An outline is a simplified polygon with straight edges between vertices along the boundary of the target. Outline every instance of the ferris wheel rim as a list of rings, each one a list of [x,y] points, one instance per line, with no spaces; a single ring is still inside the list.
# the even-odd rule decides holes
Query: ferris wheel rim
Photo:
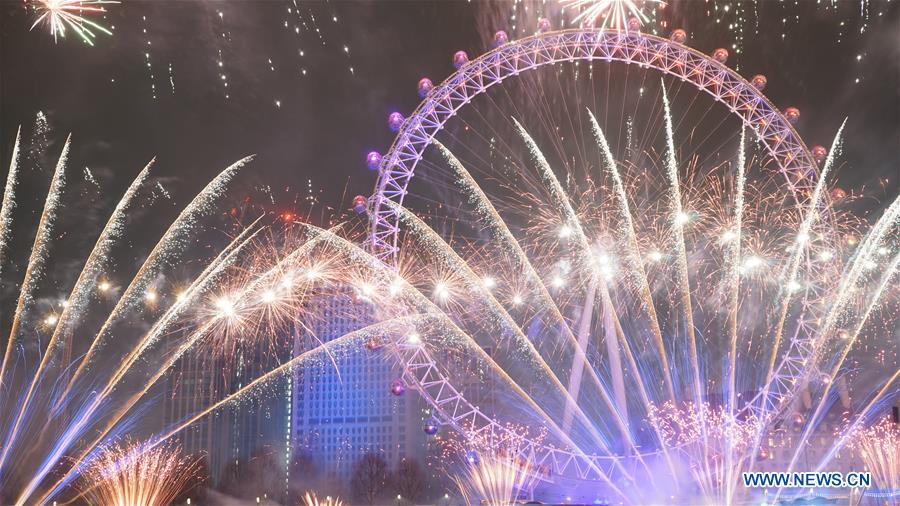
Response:
[[[409,117],[404,119],[390,148],[381,159],[374,193],[369,202],[370,231],[369,246],[373,254],[388,265],[396,267],[400,227],[395,207],[402,205],[417,165],[425,151],[450,118],[489,88],[523,72],[559,62],[590,61],[618,62],[652,69],[690,83],[722,104],[757,136],[784,175],[795,198],[803,187],[801,181],[812,184],[813,176],[792,184],[789,178],[791,173],[819,175],[818,166],[803,139],[779,109],[756,87],[733,69],[704,53],[673,40],[637,31],[615,29],[576,28],[543,32],[501,45],[464,64],[428,93]],[[441,421],[459,431],[468,432],[460,421],[475,423],[480,419],[485,423],[475,431],[503,432],[509,430],[466,400],[437,366],[437,362],[424,347],[409,347],[398,341],[393,349],[402,365],[404,379],[423,395]],[[761,404],[764,409],[781,407],[783,394],[796,388],[796,377],[802,376],[804,359],[812,352],[809,341],[794,336],[773,375],[764,400],[760,391],[741,412]],[[629,457],[618,455],[589,455],[579,450],[562,449],[531,441],[528,452],[543,451],[540,461],[562,475],[571,467],[582,480],[606,472],[600,467],[614,465]],[[440,379],[423,382],[415,373],[422,371]],[[448,402],[455,406],[452,413],[443,408]],[[640,454],[647,456],[658,454],[660,449]],[[784,378],[783,369],[795,378]],[[429,392],[436,385],[436,395]]]

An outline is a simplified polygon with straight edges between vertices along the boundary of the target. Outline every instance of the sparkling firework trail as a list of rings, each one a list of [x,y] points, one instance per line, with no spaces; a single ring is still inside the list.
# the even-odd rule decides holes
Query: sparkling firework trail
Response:
[[[743,212],[745,207],[744,196],[746,180],[745,168],[747,163],[746,156],[746,129],[742,127],[737,167],[734,211],[733,236],[729,269],[732,290],[729,295],[728,308],[728,320],[729,342],[726,392],[728,397],[727,406],[728,411],[732,413],[737,410],[737,391],[736,382],[738,343],[739,339],[738,320],[740,297],[740,274]],[[735,440],[729,432],[725,454],[726,484],[725,496],[726,502],[732,503],[734,495],[734,487],[738,479],[734,474],[735,468]]]
[[[857,316],[857,322],[852,331],[847,334],[840,351],[836,353],[833,367],[828,373],[827,378],[829,378],[811,416],[811,421],[817,421],[828,405],[829,395],[847,357],[852,350],[856,341],[868,322],[873,310],[885,302],[882,298],[886,291],[893,286],[894,279],[900,272],[900,252],[898,252],[885,267],[885,271],[875,289],[869,294],[869,298],[864,308]],[[897,231],[897,226],[900,221],[900,199],[897,199],[875,225],[857,253],[856,261],[851,264],[849,278],[851,287],[857,287],[859,269],[857,265],[861,261],[867,263],[871,262],[869,256],[873,253],[866,250],[868,246],[881,244],[886,234]],[[837,315],[843,315],[847,309],[844,305],[847,301],[845,297],[839,296],[827,317],[822,337],[829,337]],[[792,472],[801,457],[800,449],[805,445],[812,435],[815,424],[811,423],[806,426],[800,439],[799,444],[790,461],[787,472]],[[891,378],[885,384],[881,393],[872,400],[867,408],[857,415],[859,420],[865,419],[874,404],[893,383],[900,373],[899,367]],[[814,358],[821,359],[822,354],[818,353]]]
[[[107,384],[93,399],[81,415],[75,426],[88,423],[123,378],[132,370],[134,365],[164,333],[171,330],[172,323],[182,315],[194,293],[205,293],[211,284],[219,282],[223,270],[235,257],[252,237],[255,228],[251,225],[219,254],[193,282],[185,292],[192,296],[180,298],[163,315],[122,360],[111,376]],[[182,212],[151,253],[129,286],[129,290],[140,283],[142,273],[160,269],[163,264],[168,264],[186,244],[172,245],[173,241],[184,241],[183,234],[195,228],[201,212],[208,212],[213,198],[224,190],[224,186],[246,159],[233,165],[224,171],[205,188]],[[164,363],[136,393],[107,419],[105,426],[75,461],[85,458],[92,448],[101,443],[113,428],[174,363],[195,342],[196,338],[188,341],[189,345],[167,359]],[[102,352],[101,339],[108,336],[106,330],[117,317],[132,308],[125,303],[130,291],[126,289],[100,331],[96,334],[86,355],[81,358],[79,365],[62,394],[57,399],[54,409],[59,409],[61,403],[67,400],[76,382],[76,378],[89,369],[91,355]],[[50,489],[51,493],[78,469],[73,468]],[[43,476],[34,477],[26,492],[30,494]],[[119,211],[125,208],[121,201],[113,218],[122,219]],[[207,323],[201,330],[208,331],[214,323]],[[126,193],[126,202],[133,196],[133,192]],[[141,181],[147,174],[142,174],[135,182]],[[113,244],[109,241],[103,241],[108,248]],[[152,260],[162,262],[155,267]],[[34,384],[38,381],[39,375],[35,375]],[[19,428],[16,422],[13,434]],[[21,411],[24,413],[28,398]],[[205,335],[196,331],[194,335]],[[119,221],[114,219],[110,223]]]
[[[77,321],[81,318],[91,295],[105,269],[109,267],[107,261],[111,248],[122,237],[125,227],[126,212],[130,207],[137,192],[144,184],[149,174],[151,162],[141,172],[128,189],[112,214],[87,260],[61,315],[56,321],[52,335],[48,343],[47,348],[28,388],[9,436],[11,440],[15,440],[21,422],[26,413],[33,394],[51,357],[56,357],[60,351],[58,347],[61,342],[68,342],[71,338],[72,327],[69,323],[70,319]],[[0,468],[8,452],[4,451],[0,456]],[[4,375],[0,374],[0,380]]]
[[[164,234],[134,277],[101,329],[69,383],[69,389],[82,372],[91,365],[94,354],[105,345],[109,327],[125,313],[145,301],[151,280],[159,275],[162,268],[170,264],[188,244],[201,218],[210,212],[216,199],[220,197],[236,174],[253,157],[245,157],[224,170],[203,189],[197,196],[180,214]],[[132,360],[143,351],[142,347],[130,356]]]
[[[675,396],[669,361],[655,308],[652,302],[652,295],[641,255],[627,194],[615,160],[605,136],[592,111],[588,110],[592,131],[602,151],[604,161],[613,179],[616,197],[619,204],[619,210],[623,224],[623,229],[627,238],[627,253],[626,258],[629,263],[628,272],[633,274],[634,281],[639,285],[644,300],[642,306],[648,313],[651,328],[663,370],[665,374],[664,378],[670,399],[674,400]],[[645,392],[641,395],[646,397]]]
[[[674,131],[669,101],[665,84],[661,80],[664,110],[666,141],[666,171],[669,181],[671,194],[670,198],[672,227],[675,237],[678,277],[677,284],[680,294],[682,308],[684,312],[685,328],[688,339],[688,346],[691,370],[694,376],[694,398],[697,405],[702,403],[703,395],[701,391],[700,369],[697,346],[695,325],[686,247],[684,235],[684,228],[688,225],[690,218],[683,208],[683,204],[680,179],[676,157],[674,139]]]
[[[797,282],[798,272],[801,266],[801,260],[808,246],[811,228],[820,216],[821,203],[826,186],[827,177],[840,151],[841,135],[846,122],[846,118],[837,132],[828,154],[811,198],[794,245],[790,249],[792,253],[784,268],[784,273],[789,281],[785,288]],[[793,290],[785,289],[779,295],[782,301],[780,307],[780,313],[774,334],[774,344],[769,358],[763,396],[764,402],[769,390],[775,369],[778,348],[782,340],[791,300],[795,295]],[[757,440],[751,453],[751,468],[755,465],[755,461],[764,433],[760,432],[757,436]],[[807,437],[815,425],[809,424],[803,437]],[[826,335],[829,331],[829,325],[826,321],[821,335]],[[769,410],[769,405],[763,404],[763,411]],[[793,461],[789,467],[793,468]],[[822,407],[820,402],[818,410]]]
[[[670,213],[676,250],[677,276],[676,284],[684,317],[684,327],[688,340],[689,365],[693,378],[693,393],[694,405],[699,406],[705,404],[704,385],[701,379],[699,352],[696,336],[696,326],[694,314],[687,250],[685,239],[685,230],[692,218],[683,208],[680,176],[676,158],[673,121],[665,82],[661,80],[665,125],[666,150],[665,165],[670,187]],[[700,417],[704,457],[700,463],[706,475],[711,474],[708,455],[708,429],[706,425],[706,417]]]
[[[145,355],[148,349],[165,333],[173,331],[173,325],[196,300],[197,296],[205,293],[222,280],[225,273],[224,269],[231,264],[259,229],[249,226],[216,257],[185,291],[185,295],[181,297],[159,318],[114,371],[105,387],[97,394],[81,415],[77,423],[81,424],[88,423],[119,384],[129,373],[136,374],[135,363]],[[87,457],[94,447],[103,441],[123,418],[143,397],[149,390],[174,364],[177,360],[194,347],[200,338],[209,336],[210,331],[216,327],[216,320],[205,322],[198,330],[193,330],[175,352],[170,354],[144,382],[119,408],[106,415],[106,423],[90,443],[85,446],[83,452],[74,460],[79,461]],[[46,500],[56,489],[77,472],[79,468],[73,467],[58,481],[41,500]]]
[[[104,4],[119,4],[118,0],[30,0],[30,4],[38,15],[31,28],[32,30],[42,23],[47,25],[56,43],[59,37],[65,38],[67,29],[72,29],[87,45],[94,45],[94,40],[97,35],[94,30],[108,35],[112,35],[111,31],[96,22],[91,20],[88,16],[106,12]]]
[[[52,178],[49,192],[38,226],[16,307],[7,343],[7,348],[0,369],[0,385],[9,388],[8,384],[4,384],[5,373],[20,338],[20,326],[22,322],[23,313],[31,309],[34,303],[34,295],[33,290],[44,274],[49,249],[53,234],[53,228],[56,220],[62,188],[65,183],[65,175],[64,171],[71,140],[71,135],[66,140]],[[5,445],[0,455],[0,468],[3,464],[10,447]]]
[[[144,369],[158,364],[148,351],[159,351],[160,335],[192,318],[181,304],[172,305],[123,358],[115,355],[120,352],[101,345],[105,338],[129,346],[121,327],[83,339],[81,326],[94,295],[114,296],[113,288],[105,274],[116,268],[110,263],[114,250],[125,239],[128,219],[139,194],[148,187],[150,163],[138,175],[114,209],[86,259],[59,314],[38,318],[34,313],[38,310],[50,267],[54,265],[55,238],[60,234],[60,215],[66,190],[66,167],[72,140],[67,139],[53,172],[49,190],[37,228],[17,298],[0,375],[0,426],[4,437],[0,457],[0,486],[3,502],[18,504],[45,502],[65,489],[84,469],[85,459],[120,434],[141,397],[161,376],[148,374]],[[188,205],[166,234],[161,244],[157,244],[113,310],[108,321],[141,312],[138,302],[150,303],[149,299],[131,292],[151,290],[142,277],[152,270],[154,278],[183,253],[212,207],[242,163],[238,163],[225,171]],[[207,267],[207,271],[191,285],[201,295],[223,282],[222,270],[231,265],[260,227],[250,226]],[[21,147],[21,132],[12,157],[1,214],[5,266],[14,220]],[[120,404],[119,384],[126,382],[142,393]],[[92,369],[78,345],[89,349],[109,367]],[[51,472],[64,476],[52,485],[46,482]],[[37,150],[47,147],[37,138]],[[40,337],[46,332],[50,333],[46,343]]]
[[[2,276],[2,269],[5,262],[11,236],[12,218],[12,213],[16,206],[15,196],[18,180],[21,134],[21,126],[17,131],[16,139],[14,145],[4,191],[3,196],[2,204],[0,204],[0,276]],[[2,381],[2,375],[0,375],[0,381]]]
[[[531,137],[521,124],[514,120],[518,131],[524,140],[535,163],[541,172],[541,176],[548,185],[555,204],[563,214],[565,219],[563,226],[572,228],[578,241],[585,259],[593,257],[593,253],[581,224],[564,189],[544,156]],[[617,424],[629,443],[633,445],[627,427],[627,420],[621,419],[627,416],[627,412],[622,410],[623,404],[622,397],[624,393],[624,387],[621,381],[621,365],[617,359],[611,364],[614,371],[614,380],[616,399],[615,404],[604,387],[599,389],[604,402],[616,416]],[[586,345],[587,334],[584,330],[579,337],[578,347],[580,351],[576,356],[570,376],[570,384],[574,384],[571,392],[567,392],[568,397],[573,400],[568,405],[563,419],[564,427],[570,424],[573,410],[578,409],[577,400],[579,393],[584,362],[583,358]],[[585,302],[585,308],[593,306],[593,297],[590,296],[590,305]],[[595,289],[589,289],[589,293],[595,293]],[[605,342],[610,343],[609,336]],[[591,276],[592,282],[596,277]],[[604,282],[603,290],[606,290]]]

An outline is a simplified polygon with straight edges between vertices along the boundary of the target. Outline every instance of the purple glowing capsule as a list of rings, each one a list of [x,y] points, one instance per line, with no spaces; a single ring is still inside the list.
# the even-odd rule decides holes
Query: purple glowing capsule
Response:
[[[713,53],[713,59],[718,62],[724,64],[727,60],[729,56],[729,52],[724,48],[717,48]]]
[[[382,156],[377,151],[372,151],[367,154],[366,159],[367,165],[370,170],[377,170],[381,164]]]
[[[551,26],[550,21],[548,18],[540,18],[538,21],[538,30],[540,33],[544,33],[550,30]]]
[[[357,195],[353,200],[353,210],[358,214],[364,214],[367,209],[367,198],[361,195]]]
[[[393,112],[389,115],[388,122],[389,126],[391,130],[395,132],[399,131],[403,124],[404,120],[403,115],[398,112]]]
[[[766,87],[767,83],[767,78],[763,75],[759,74],[754,76],[753,76],[750,82],[757,90],[762,91]]]
[[[418,83],[418,93],[421,98],[425,98],[434,88],[433,82],[428,78],[422,78]]]
[[[453,64],[456,69],[459,69],[469,61],[468,54],[464,51],[460,50],[455,53],[453,57]]]
[[[800,117],[800,111],[795,107],[787,107],[784,112],[785,118],[792,124],[796,124]]]
[[[434,435],[438,432],[439,428],[439,423],[435,418],[431,417],[424,423],[423,429],[424,433],[428,435]]]
[[[508,43],[508,36],[506,32],[502,30],[495,32],[494,39],[494,43],[495,47],[498,47]]]
[[[404,394],[406,387],[402,379],[399,378],[392,381],[390,387],[390,391],[392,395],[396,396],[400,396]]]

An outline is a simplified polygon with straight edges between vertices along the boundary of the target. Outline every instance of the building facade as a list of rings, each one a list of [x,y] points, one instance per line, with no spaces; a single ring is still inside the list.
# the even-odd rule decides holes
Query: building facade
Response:
[[[391,382],[400,375],[398,368],[386,351],[377,347],[361,345],[338,353],[316,352],[293,370],[292,418],[292,446],[296,455],[303,455],[310,459],[321,477],[347,483],[350,478],[355,464],[365,453],[374,453],[383,457],[391,470],[404,458],[420,458],[424,455],[425,438],[422,428],[423,413],[417,396],[412,392],[393,396],[390,391]],[[349,289],[341,288],[312,296],[304,313],[310,315],[295,331],[294,356],[298,355],[376,322],[373,307]]]

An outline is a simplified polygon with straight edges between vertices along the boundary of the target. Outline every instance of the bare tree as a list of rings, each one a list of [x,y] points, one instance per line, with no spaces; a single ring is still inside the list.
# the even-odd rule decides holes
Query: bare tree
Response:
[[[388,469],[387,464],[381,456],[373,453],[367,453],[355,465],[351,479],[351,490],[356,500],[370,505],[374,504],[377,497],[384,491],[387,486],[388,476]]]
[[[398,495],[399,494],[408,501],[415,503],[421,501],[425,496],[428,483],[424,472],[421,465],[415,459],[403,459],[398,464],[394,476],[394,481]]]

